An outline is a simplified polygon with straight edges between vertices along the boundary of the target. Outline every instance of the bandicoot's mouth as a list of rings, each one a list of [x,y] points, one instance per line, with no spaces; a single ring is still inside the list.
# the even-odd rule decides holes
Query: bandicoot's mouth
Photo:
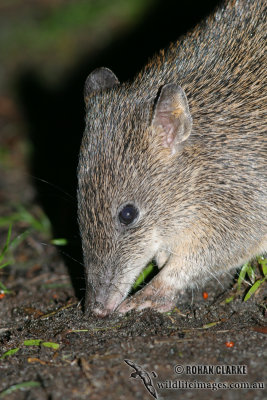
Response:
[[[128,296],[124,297],[121,292],[115,293],[110,297],[105,299],[105,301],[98,301],[91,309],[93,313],[97,316],[101,317],[105,317],[111,314],[117,310],[123,302],[126,299],[132,296],[141,289],[148,284],[159,271],[157,266],[153,261],[147,265],[139,275],[132,286]]]

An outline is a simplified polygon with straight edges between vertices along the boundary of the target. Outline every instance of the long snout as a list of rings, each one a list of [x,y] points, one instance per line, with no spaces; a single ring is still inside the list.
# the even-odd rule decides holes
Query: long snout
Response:
[[[114,290],[110,290],[110,287],[103,287],[103,286],[93,290],[87,290],[86,309],[87,312],[99,317],[105,317],[109,315],[115,311],[124,299],[126,296],[120,292],[114,292]]]

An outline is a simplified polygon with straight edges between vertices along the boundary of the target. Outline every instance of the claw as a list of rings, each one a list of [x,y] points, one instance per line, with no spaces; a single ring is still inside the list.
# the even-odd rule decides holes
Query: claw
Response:
[[[139,292],[132,297],[127,299],[123,301],[116,311],[120,313],[126,313],[133,309],[140,311],[146,308],[150,308],[156,310],[160,312],[165,312],[169,311],[176,306],[176,298],[171,299],[158,293],[154,291],[149,288],[149,290],[144,290]]]

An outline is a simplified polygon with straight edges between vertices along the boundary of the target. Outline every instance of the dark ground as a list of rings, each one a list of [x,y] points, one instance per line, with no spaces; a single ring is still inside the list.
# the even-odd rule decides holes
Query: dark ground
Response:
[[[11,291],[0,297],[0,398],[36,400],[47,399],[152,399],[140,378],[129,377],[135,370],[125,363],[125,359],[131,360],[147,371],[152,379],[159,399],[267,399],[266,382],[266,284],[247,303],[242,300],[246,288],[230,303],[224,302],[233,292],[233,280],[230,276],[221,280],[223,287],[216,281],[210,282],[207,287],[196,290],[179,300],[178,308],[169,314],[159,314],[150,310],[102,319],[84,315],[82,307],[84,287],[79,238],[76,222],[75,179],[75,168],[83,124],[82,84],[88,71],[99,65],[111,66],[122,80],[128,78],[145,62],[146,56],[178,36],[173,25],[174,17],[166,17],[172,2],[164,1],[144,16],[140,24],[126,31],[118,21],[114,35],[123,33],[122,37],[87,56],[76,67],[71,66],[57,87],[47,85],[36,65],[10,70],[11,61],[1,71],[0,126],[0,253],[6,241],[9,223],[13,221],[11,239],[20,238],[11,244],[0,265],[11,260],[10,266],[0,269],[0,281]],[[184,367],[192,365],[242,365],[244,375],[215,373],[207,374],[175,373],[176,365]],[[160,389],[157,384],[163,382],[169,387],[171,382],[184,387],[191,382],[207,382],[214,389],[174,388]],[[181,17],[181,33],[198,19],[186,20],[195,2],[190,2]],[[13,2],[15,8],[2,6],[2,12],[12,15],[24,11],[25,3]],[[69,246],[56,248],[49,240],[56,237],[67,237]],[[39,8],[54,4],[59,7],[62,2],[49,0],[30,6]],[[228,384],[245,382],[246,388],[229,389]],[[128,63],[121,65],[118,54],[125,53]],[[136,44],[144,35],[148,31],[141,51]],[[251,388],[255,382],[265,384],[265,389]],[[28,382],[32,387],[17,388],[13,385]],[[14,355],[4,356],[9,349],[18,349]],[[226,383],[226,388],[217,390],[219,383]],[[31,339],[40,340],[30,345],[25,341]],[[49,347],[44,342],[52,342],[59,346]],[[168,37],[161,34],[169,26]],[[3,84],[7,76],[10,83],[8,87]],[[211,5],[205,2],[206,9],[200,11],[205,13]],[[208,299],[204,300],[202,293],[208,292]],[[44,211],[51,221],[51,226],[44,215]],[[54,71],[61,71],[57,65]]]

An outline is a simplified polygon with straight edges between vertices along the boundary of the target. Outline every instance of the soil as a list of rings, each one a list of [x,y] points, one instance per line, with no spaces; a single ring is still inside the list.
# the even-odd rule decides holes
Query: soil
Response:
[[[84,313],[83,302],[85,287],[79,236],[76,220],[75,169],[83,121],[83,110],[81,90],[85,65],[75,69],[61,85],[55,88],[44,86],[35,71],[28,71],[22,75],[12,75],[16,95],[7,89],[0,99],[0,255],[6,241],[9,227],[12,221],[11,243],[0,265],[9,260],[10,264],[0,270],[0,281],[10,292],[0,291],[0,398],[36,400],[79,399],[208,399],[267,399],[266,382],[266,324],[266,286],[262,285],[256,294],[247,302],[243,301],[246,286],[230,303],[225,301],[236,292],[235,274],[211,281],[204,287],[185,294],[171,313],[160,314],[152,310],[129,313],[123,316],[117,315],[102,319]],[[112,60],[110,46],[89,65],[89,70],[100,60]],[[54,246],[52,238],[67,238],[68,246]],[[118,54],[124,46],[122,42],[116,50]],[[39,4],[53,4],[53,0]],[[13,348],[13,354],[5,353]]]

